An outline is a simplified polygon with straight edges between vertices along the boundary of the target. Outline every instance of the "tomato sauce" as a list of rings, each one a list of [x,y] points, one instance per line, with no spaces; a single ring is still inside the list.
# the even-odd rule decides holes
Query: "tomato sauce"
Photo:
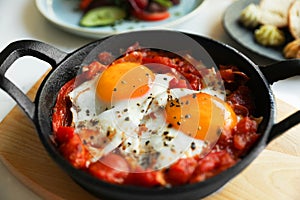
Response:
[[[193,183],[202,181],[219,173],[229,168],[238,162],[247,152],[259,137],[257,130],[260,121],[256,118],[252,117],[255,107],[250,90],[246,85],[249,78],[235,66],[219,66],[220,74],[224,81],[225,87],[229,92],[226,101],[234,110],[241,119],[232,130],[224,130],[214,148],[204,157],[182,158],[170,166],[164,169],[155,171],[141,168],[136,171],[141,173],[132,173],[128,171],[129,163],[121,156],[114,153],[110,153],[94,163],[90,163],[90,154],[77,134],[74,133],[74,129],[71,125],[72,115],[70,112],[71,103],[67,95],[77,85],[85,81],[90,79],[100,72],[105,70],[107,61],[112,59],[108,52],[98,54],[99,61],[92,62],[90,65],[84,67],[82,72],[79,76],[65,84],[61,89],[57,98],[52,119],[54,135],[57,146],[62,155],[76,168],[86,171],[92,175],[104,181],[116,184],[124,184],[137,185],[147,187],[157,187],[169,185],[173,186]],[[202,82],[200,73],[190,63],[183,59],[177,57],[172,54],[152,51],[151,50],[139,51],[134,50],[127,52],[125,56],[114,62],[139,62],[145,65],[152,62],[151,70],[161,73],[171,73],[175,74],[176,79],[171,81],[170,87],[190,87],[195,90],[199,90],[205,86]],[[203,66],[202,73],[207,69]],[[110,163],[110,165],[105,165],[105,163]],[[153,65],[154,62],[159,65]],[[167,66],[162,68],[162,65]]]

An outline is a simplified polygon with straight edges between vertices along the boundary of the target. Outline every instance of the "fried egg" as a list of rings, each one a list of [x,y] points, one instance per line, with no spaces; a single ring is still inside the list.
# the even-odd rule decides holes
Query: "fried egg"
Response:
[[[92,156],[91,162],[95,162],[108,153],[115,151],[123,155],[129,161],[132,170],[139,165],[145,168],[160,169],[166,167],[175,162],[180,158],[192,157],[201,154],[209,141],[215,140],[223,129],[229,129],[236,125],[237,117],[229,105],[216,96],[215,91],[210,95],[208,88],[205,92],[182,88],[169,88],[170,81],[175,77],[171,74],[155,74],[147,67],[138,63],[125,62],[111,65],[101,74],[75,88],[69,95],[72,105],[71,111],[73,116],[72,122],[75,127],[75,131],[81,138]]]

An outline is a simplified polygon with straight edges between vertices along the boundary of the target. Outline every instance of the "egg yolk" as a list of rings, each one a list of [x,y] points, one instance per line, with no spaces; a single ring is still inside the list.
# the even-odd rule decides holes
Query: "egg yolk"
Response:
[[[185,96],[178,99],[174,99],[170,98],[166,106],[166,120],[173,128],[177,129],[190,136],[201,140],[212,141],[219,137],[220,133],[224,130],[229,130],[233,128],[237,123],[237,119],[236,115],[231,107],[225,102],[215,97],[205,93],[199,93]]]
[[[129,62],[120,63],[114,64],[107,68],[102,74],[99,78],[96,89],[97,97],[101,100],[107,102],[113,102],[121,100],[135,98],[140,97],[146,94],[150,89],[149,85],[154,81],[154,75],[150,69],[144,66],[139,63]]]

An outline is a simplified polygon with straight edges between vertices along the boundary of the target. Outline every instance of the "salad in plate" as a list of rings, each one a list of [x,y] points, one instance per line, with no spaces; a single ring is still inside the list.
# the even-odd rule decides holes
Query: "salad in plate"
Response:
[[[79,6],[80,10],[82,10],[83,14],[82,18],[80,20],[79,25],[86,27],[93,27],[102,26],[113,25],[125,19],[129,19],[147,21],[158,21],[166,19],[170,16],[168,9],[179,4],[181,0],[81,0]]]

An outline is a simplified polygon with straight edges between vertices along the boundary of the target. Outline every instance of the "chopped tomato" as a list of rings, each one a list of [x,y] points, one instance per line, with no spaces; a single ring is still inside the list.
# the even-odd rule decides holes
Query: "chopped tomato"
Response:
[[[173,78],[169,83],[169,87],[170,89],[175,88],[188,88],[188,84],[187,84],[186,80],[180,79],[178,80],[177,78]]]
[[[80,138],[77,134],[73,134],[75,135],[66,142],[62,144],[59,148],[60,151],[64,157],[66,159],[76,168],[86,168],[87,161],[89,160],[90,156],[89,152],[88,151],[83,144]]]
[[[122,157],[116,154],[112,153],[106,156],[100,160],[96,162],[91,164],[88,169],[91,174],[100,179],[108,182],[118,184],[122,184],[126,178],[128,176],[129,168],[127,161]]]
[[[58,143],[61,144],[68,142],[74,135],[74,129],[73,127],[61,126],[60,126],[55,134],[55,138]]]
[[[104,71],[106,69],[106,65],[103,64],[97,61],[95,61],[91,63],[87,66],[84,66],[82,70],[83,70],[83,73],[79,75],[76,79],[76,85],[78,85],[87,80],[89,80],[91,79],[100,72]],[[106,58],[106,60],[101,60],[104,62],[109,62],[108,59],[110,58]],[[101,56],[100,54],[99,56]]]
[[[227,82],[233,82],[234,80],[234,74],[232,69],[222,69],[224,70],[220,70],[220,73],[223,80]]]
[[[148,187],[161,186],[166,184],[165,180],[161,171],[155,171],[149,170],[151,171],[145,170],[137,170],[137,171],[130,173],[125,183],[127,184]]]
[[[234,130],[234,134],[233,138],[234,146],[235,148],[242,151],[243,152],[247,150],[249,146],[251,146],[256,140],[259,136],[256,132],[257,130],[257,123],[256,121],[249,118],[250,117],[245,117],[238,123]]]
[[[102,52],[98,54],[98,58],[100,62],[101,63],[105,65],[108,65],[112,63],[114,59],[113,55],[111,54],[113,53],[107,52]]]
[[[52,123],[53,131],[56,132],[57,132],[58,128],[62,126],[68,126],[71,120],[71,113],[69,112],[70,102],[68,97],[66,96],[73,90],[74,86],[75,78],[65,84],[60,90],[58,94],[56,104],[54,108],[54,112],[52,116]]]
[[[81,10],[83,10],[87,9],[87,8],[91,3],[93,0],[81,0],[81,1],[79,6]]]
[[[239,86],[238,89],[231,93],[228,97],[228,102],[232,104],[233,105],[239,105],[243,106],[248,109],[250,115],[251,114],[252,114],[255,108],[254,103],[252,98],[250,89],[246,86],[242,85],[243,86]]]
[[[220,150],[222,151],[211,152],[205,157],[204,158],[199,160],[197,166],[197,167],[194,171],[194,173],[190,181],[191,183],[202,181],[205,179],[217,174],[222,171],[232,166],[236,163],[236,160],[225,150]]]
[[[166,179],[173,185],[181,185],[187,183],[191,177],[197,165],[197,161],[193,158],[187,158],[183,159],[180,159],[167,170],[166,175]]]

